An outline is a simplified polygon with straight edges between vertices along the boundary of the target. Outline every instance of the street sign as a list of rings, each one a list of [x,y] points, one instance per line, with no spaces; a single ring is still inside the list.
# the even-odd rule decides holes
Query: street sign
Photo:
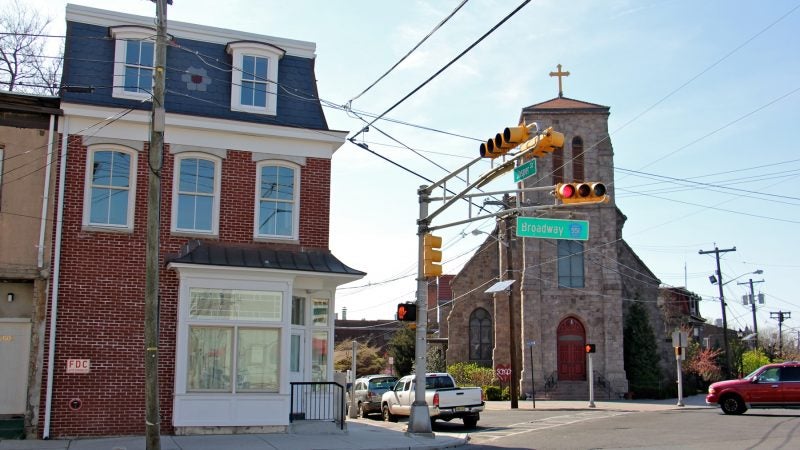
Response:
[[[577,240],[588,240],[589,232],[589,221],[538,218],[524,217],[517,217],[516,235],[520,237],[547,238],[554,239]]]
[[[673,347],[686,347],[688,344],[688,336],[687,332],[676,330],[672,334],[672,341]]]
[[[519,166],[514,169],[514,181],[519,182],[535,174],[537,170],[536,159],[531,159],[531,160]]]

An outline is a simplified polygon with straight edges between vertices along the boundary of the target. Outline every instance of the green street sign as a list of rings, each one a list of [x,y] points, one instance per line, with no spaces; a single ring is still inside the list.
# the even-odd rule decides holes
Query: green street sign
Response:
[[[531,159],[531,160],[519,166],[514,169],[514,181],[519,182],[535,174],[537,170],[536,159]]]
[[[517,217],[516,235],[520,237],[526,237],[573,240],[588,240],[589,232],[589,222],[580,220],[568,220],[524,217]]]

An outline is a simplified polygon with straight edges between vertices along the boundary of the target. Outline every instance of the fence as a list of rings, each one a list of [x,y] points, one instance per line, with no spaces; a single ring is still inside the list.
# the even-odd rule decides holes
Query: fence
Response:
[[[342,429],[344,429],[345,407],[345,390],[343,386],[334,382],[291,382],[291,401],[290,421],[307,420],[333,422]]]

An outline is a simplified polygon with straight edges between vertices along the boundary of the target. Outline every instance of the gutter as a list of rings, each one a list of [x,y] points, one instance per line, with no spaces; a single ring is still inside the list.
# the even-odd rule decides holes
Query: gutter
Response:
[[[46,167],[44,182],[43,196],[40,226],[40,233],[38,245],[37,260],[37,267],[41,270],[44,266],[45,236],[47,225],[47,211],[49,200],[49,189],[51,173],[51,168],[53,153],[53,147],[55,116],[51,114],[49,127]]]
[[[53,263],[51,312],[50,319],[48,351],[48,367],[47,372],[44,429],[42,435],[45,440],[50,438],[50,427],[52,408],[56,337],[56,328],[58,308],[58,297],[60,270],[60,263],[63,226],[65,182],[67,155],[68,129],[68,118],[64,116],[62,131],[62,144],[59,174],[56,238],[54,245],[55,250]]]

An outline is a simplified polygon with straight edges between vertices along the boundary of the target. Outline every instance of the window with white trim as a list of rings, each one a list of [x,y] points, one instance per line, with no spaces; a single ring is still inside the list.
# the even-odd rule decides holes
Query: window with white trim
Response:
[[[113,97],[141,100],[146,100],[152,97],[156,31],[145,27],[129,26],[111,27],[111,35],[116,40],[114,70]]]
[[[277,107],[278,60],[286,53],[281,49],[270,44],[248,41],[240,41],[227,44],[226,50],[232,57],[231,110],[248,112],[260,114],[277,115]]]
[[[216,235],[218,231],[220,192],[220,170],[221,162],[218,158],[202,154],[190,153],[186,153],[175,156],[175,168],[173,184],[172,232],[181,232],[211,234]]]
[[[84,216],[83,225],[92,227],[115,228],[126,230],[133,230],[133,223],[135,196],[137,155],[136,151],[117,145],[99,145],[90,147],[87,156],[87,161],[84,203]]]
[[[248,392],[278,392],[280,388],[281,346],[281,325],[283,318],[283,296],[281,292],[222,289],[191,288],[189,292],[188,343],[188,357],[186,385],[186,392],[216,392],[225,393]]]
[[[299,168],[292,164],[284,162],[266,162],[258,165],[257,169],[255,238],[297,239],[298,235],[299,209]]]

